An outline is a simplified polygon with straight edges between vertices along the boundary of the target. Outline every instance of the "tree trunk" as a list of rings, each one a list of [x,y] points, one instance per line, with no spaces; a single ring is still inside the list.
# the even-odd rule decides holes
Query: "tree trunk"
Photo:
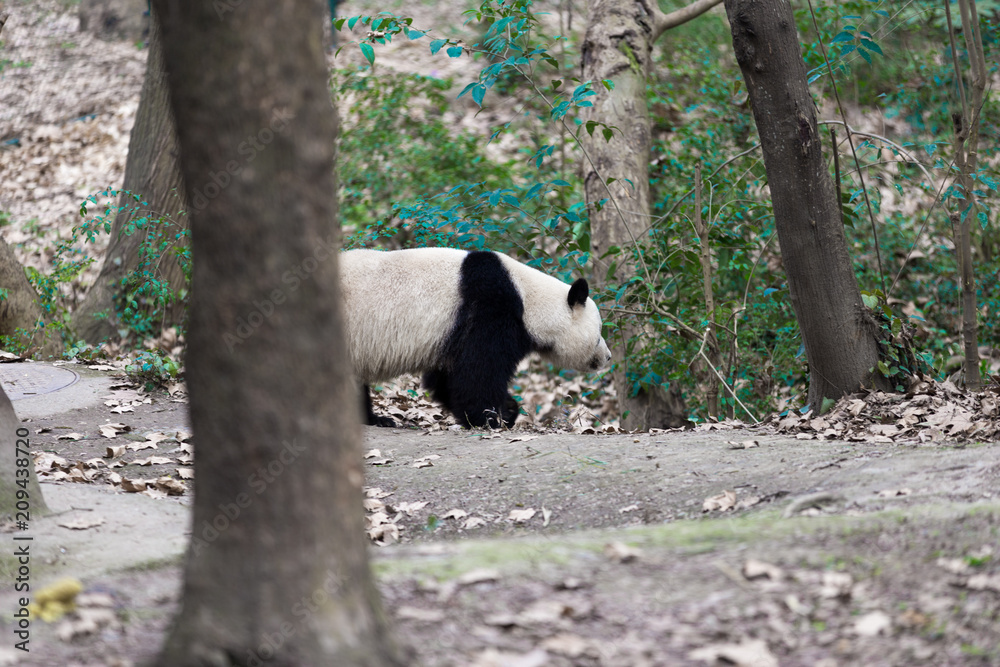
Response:
[[[46,318],[35,291],[27,279],[23,268],[4,239],[0,236],[0,289],[6,290],[6,295],[0,298],[0,336],[10,337],[27,346],[27,354],[43,358],[60,356],[62,349],[62,342],[58,333],[43,328]],[[30,336],[24,336],[25,332],[30,332]]]
[[[30,432],[27,428],[23,428],[4,390],[0,386],[0,449],[4,454],[6,460],[0,463],[0,519],[14,518],[18,530],[28,530],[32,521],[48,511],[36,476],[34,462],[29,453],[31,446]],[[24,527],[20,525],[21,520],[25,523]],[[26,541],[21,544],[31,544]]]
[[[737,60],[743,74],[762,146],[783,264],[786,270],[792,304],[795,311],[810,368],[809,405],[819,413],[824,398],[835,399],[866,386],[889,389],[889,382],[874,370],[878,360],[878,345],[872,328],[876,325],[864,308],[849,255],[834,187],[822,154],[822,142],[818,132],[815,106],[809,91],[792,10],[788,0],[725,0]]]
[[[620,129],[609,142],[598,132],[580,135],[589,160],[585,158],[583,177],[590,212],[591,255],[595,260],[597,284],[604,285],[610,262],[632,256],[631,261],[619,261],[611,280],[614,284],[623,284],[636,274],[631,267],[640,266],[643,238],[635,236],[648,227],[650,208],[648,165],[650,160],[651,138],[646,92],[652,44],[664,30],[696,17],[720,1],[703,0],[664,16],[655,5],[642,0],[590,0],[588,24],[582,48],[583,79],[594,82],[594,104],[585,120],[594,120]],[[613,375],[624,428],[643,430],[653,427],[676,427],[686,423],[686,408],[678,388],[649,387],[632,396],[629,359],[642,353],[642,346],[653,343],[633,318],[619,322],[623,342],[612,347],[615,369]],[[615,246],[625,251],[613,257],[601,257]],[[609,91],[600,82],[611,79],[615,86]],[[600,211],[596,210],[595,202],[609,199]],[[612,185],[607,184],[608,178],[617,179]]]
[[[122,208],[113,221],[110,241],[100,275],[72,316],[72,327],[78,337],[94,345],[106,339],[118,339],[121,325],[116,317],[115,300],[121,295],[120,280],[139,265],[139,248],[145,234],[139,231],[129,235],[123,233],[129,222],[141,217],[169,219],[176,224],[175,233],[185,230],[189,224],[188,217],[177,214],[189,209],[179,167],[175,124],[171,112],[163,63],[160,31],[156,21],[151,20],[147,67],[139,104],[131,134],[123,189],[141,197],[146,206],[137,210],[127,204],[132,199],[122,194],[119,204]],[[183,272],[170,251],[158,264],[156,278],[168,282],[175,292],[185,288]],[[183,316],[183,304],[176,302],[164,316],[164,327],[180,322]]]
[[[165,62],[179,137],[185,183],[202,188],[207,201],[192,211],[193,284],[187,364],[196,471],[192,544],[187,554],[182,608],[157,662],[164,667],[215,665],[399,665],[368,563],[363,523],[361,449],[356,393],[352,387],[338,290],[334,144],[337,120],[329,97],[322,41],[325,7],[321,0],[244,0],[235,4],[157,0],[153,6],[162,24]]]
[[[970,77],[967,96],[955,48],[952,20],[948,2],[945,6],[955,65],[955,75],[960,91],[962,109],[953,113],[955,128],[955,165],[958,171],[957,183],[962,187],[963,197],[959,205],[965,210],[953,212],[951,216],[953,228],[956,232],[956,248],[959,260],[962,289],[962,331],[964,355],[964,376],[966,388],[978,392],[982,387],[978,346],[978,314],[975,273],[972,252],[972,224],[977,207],[973,175],[977,172],[980,117],[987,77],[984,51],[980,35],[978,13],[975,0],[959,0],[962,28],[970,63]]]

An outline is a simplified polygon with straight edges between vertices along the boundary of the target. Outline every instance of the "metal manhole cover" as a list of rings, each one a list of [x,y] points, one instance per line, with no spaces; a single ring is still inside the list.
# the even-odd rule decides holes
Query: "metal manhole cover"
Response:
[[[0,367],[0,384],[11,401],[54,392],[74,384],[79,378],[77,373],[69,369],[39,364],[27,363],[2,363]]]

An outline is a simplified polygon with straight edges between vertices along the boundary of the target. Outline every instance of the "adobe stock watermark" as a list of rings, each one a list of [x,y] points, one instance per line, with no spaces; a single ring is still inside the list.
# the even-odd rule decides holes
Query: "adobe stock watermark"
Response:
[[[299,263],[283,273],[281,277],[282,287],[273,289],[268,296],[259,301],[253,299],[251,311],[244,317],[236,318],[235,333],[227,332],[223,334],[223,340],[231,352],[253,335],[258,328],[274,313],[276,308],[285,302],[289,293],[296,291],[318,268],[325,261],[338,251],[338,238],[336,232],[326,239],[321,239],[313,251],[312,256],[307,257]]]
[[[248,650],[245,665],[249,667],[260,667],[275,657],[282,646],[297,634],[301,626],[331,599],[339,593],[344,585],[344,576],[331,570],[327,570],[322,584],[310,594],[304,596],[292,605],[290,612],[296,622],[282,621],[274,632],[264,633],[256,651]]]
[[[258,469],[247,478],[247,485],[254,495],[246,492],[239,493],[229,503],[221,503],[218,507],[218,511],[212,519],[203,521],[201,527],[192,528],[192,549],[196,555],[209,544],[213,542],[234,523],[238,520],[244,510],[252,505],[255,496],[263,494],[290,465],[295,462],[306,449],[304,445],[285,441],[279,456]]]
[[[199,188],[195,188],[191,194],[191,205],[198,210],[204,209],[212,199],[216,197],[233,182],[233,178],[240,174],[274,139],[275,135],[283,132],[294,117],[290,111],[275,110],[268,126],[263,128],[254,135],[250,135],[237,146],[237,153],[243,157],[242,161],[234,159],[228,161],[223,170],[210,172],[210,182]]]

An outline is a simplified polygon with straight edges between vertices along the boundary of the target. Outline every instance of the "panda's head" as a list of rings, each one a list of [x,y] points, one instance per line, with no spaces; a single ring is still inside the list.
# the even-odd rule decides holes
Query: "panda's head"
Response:
[[[559,367],[587,371],[593,371],[607,366],[611,359],[611,353],[602,335],[602,321],[596,304],[589,296],[589,286],[585,279],[579,278],[565,291],[566,285],[562,283],[562,303],[549,303],[545,312],[541,313],[538,321],[529,323],[537,325],[528,327],[536,330],[540,340],[539,353],[547,360]]]

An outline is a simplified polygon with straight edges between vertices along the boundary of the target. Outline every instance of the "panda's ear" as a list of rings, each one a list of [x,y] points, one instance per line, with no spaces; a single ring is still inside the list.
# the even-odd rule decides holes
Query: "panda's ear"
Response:
[[[586,279],[580,278],[573,283],[570,289],[568,297],[568,305],[572,308],[586,304],[589,294],[589,287]]]

